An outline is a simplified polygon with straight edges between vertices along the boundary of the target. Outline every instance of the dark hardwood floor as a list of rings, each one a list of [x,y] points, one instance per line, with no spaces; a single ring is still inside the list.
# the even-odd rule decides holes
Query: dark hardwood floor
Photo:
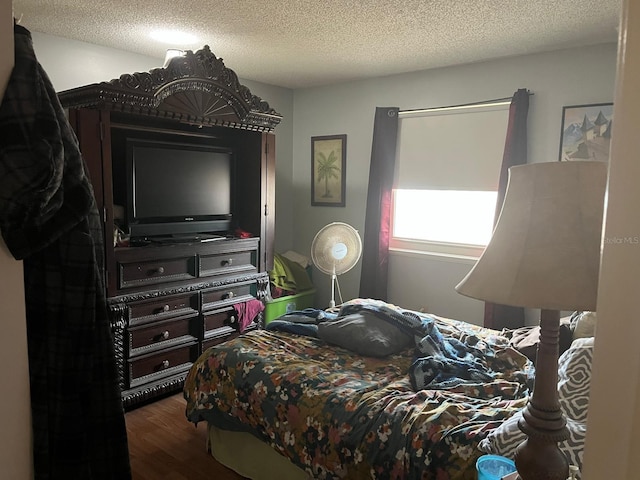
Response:
[[[243,480],[241,476],[217,462],[206,450],[206,425],[202,422],[196,427],[185,419],[185,402],[180,393],[168,397],[125,413],[133,480],[211,480]]]

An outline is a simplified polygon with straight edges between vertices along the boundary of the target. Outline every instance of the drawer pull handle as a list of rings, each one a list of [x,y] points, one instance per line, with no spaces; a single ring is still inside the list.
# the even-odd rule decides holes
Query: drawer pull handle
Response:
[[[165,304],[162,308],[163,312],[168,312],[170,310],[170,306],[167,304]]]
[[[163,360],[161,364],[161,368],[164,369],[165,369],[169,368],[169,364],[170,365],[168,360]]]
[[[232,265],[233,261],[233,259],[231,258],[223,260],[221,262],[222,267],[223,266],[228,266]]]
[[[234,297],[234,293],[235,292],[231,291],[229,292],[228,292],[224,295],[223,296],[224,299],[232,299]]]
[[[160,341],[167,340],[170,336],[170,332],[168,331],[164,331],[158,334],[153,337],[153,341]]]
[[[165,273],[165,268],[161,266],[157,268],[156,271],[158,274],[162,274]]]

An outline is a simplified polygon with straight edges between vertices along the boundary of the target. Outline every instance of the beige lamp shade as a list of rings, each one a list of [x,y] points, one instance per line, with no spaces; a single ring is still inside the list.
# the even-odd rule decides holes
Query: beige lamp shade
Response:
[[[555,310],[596,310],[596,304],[607,168],[607,163],[588,161],[548,162],[511,167],[503,206],[492,237],[483,254],[470,272],[456,287],[457,291],[466,296],[505,305]]]

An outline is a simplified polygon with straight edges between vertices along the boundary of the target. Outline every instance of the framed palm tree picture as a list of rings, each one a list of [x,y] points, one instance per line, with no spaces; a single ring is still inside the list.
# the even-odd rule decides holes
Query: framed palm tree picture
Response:
[[[346,135],[332,135],[311,137],[312,182],[311,187],[311,206],[330,206],[345,207],[346,175]]]

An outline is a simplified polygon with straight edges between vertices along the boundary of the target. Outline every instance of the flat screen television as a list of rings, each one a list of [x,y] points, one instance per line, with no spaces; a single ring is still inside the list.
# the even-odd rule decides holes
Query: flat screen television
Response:
[[[233,213],[234,169],[234,154],[232,150],[204,145],[140,139],[128,139],[126,146],[127,202],[126,208],[127,224],[132,239],[151,237],[195,238],[202,234],[230,232]]]

